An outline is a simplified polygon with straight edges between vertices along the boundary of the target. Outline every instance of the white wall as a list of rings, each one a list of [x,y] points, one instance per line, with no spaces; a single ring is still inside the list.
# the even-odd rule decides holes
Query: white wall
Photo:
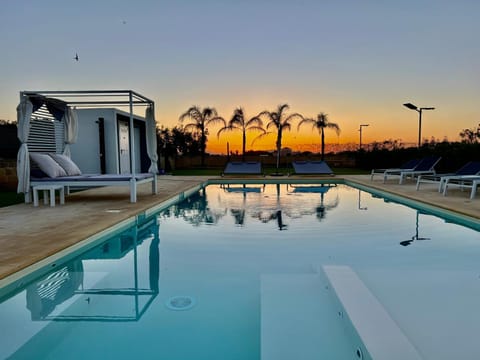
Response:
[[[99,128],[98,119],[104,117],[105,162],[106,164],[106,173],[111,174],[118,174],[120,170],[119,161],[118,127],[117,120],[118,113],[128,117],[129,114],[117,109],[103,109],[77,109],[78,119],[78,135],[77,142],[71,145],[72,160],[77,164],[82,172],[86,174],[101,173]],[[135,148],[136,172],[140,171],[139,134],[135,134]],[[135,116],[135,119],[142,119],[141,117]]]

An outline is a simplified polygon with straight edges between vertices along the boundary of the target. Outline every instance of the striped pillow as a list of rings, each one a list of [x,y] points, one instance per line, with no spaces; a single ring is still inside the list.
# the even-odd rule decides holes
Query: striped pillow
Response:
[[[40,153],[30,153],[30,157],[38,166],[41,170],[51,178],[61,177],[63,176],[67,176],[66,172],[52,157],[46,154]]]
[[[68,176],[73,176],[82,174],[80,169],[78,167],[68,156],[60,154],[53,153],[49,153],[49,154],[65,171]]]

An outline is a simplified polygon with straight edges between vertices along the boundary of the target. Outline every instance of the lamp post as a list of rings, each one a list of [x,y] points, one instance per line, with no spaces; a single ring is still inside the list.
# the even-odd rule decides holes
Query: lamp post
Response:
[[[404,106],[412,110],[414,110],[418,112],[419,114],[419,123],[418,142],[418,146],[420,149],[421,145],[421,131],[422,115],[422,111],[425,110],[433,110],[436,108],[432,107],[421,107],[419,108],[411,103],[405,103]]]
[[[370,125],[368,124],[361,124],[359,128],[359,150],[363,149],[362,148],[362,129],[363,127],[367,127]]]

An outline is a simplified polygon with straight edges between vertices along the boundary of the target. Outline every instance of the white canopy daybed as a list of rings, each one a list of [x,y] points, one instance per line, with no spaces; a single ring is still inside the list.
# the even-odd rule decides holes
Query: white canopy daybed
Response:
[[[87,91],[21,91],[20,96],[20,102],[17,108],[17,115],[18,137],[21,143],[17,158],[18,193],[25,193],[25,202],[30,202],[32,187],[39,185],[54,185],[86,187],[111,186],[130,186],[130,202],[137,202],[137,185],[152,182],[152,193],[156,193],[156,176],[158,172],[157,161],[156,126],[154,116],[154,102],[147,98],[131,90],[89,90]],[[63,159],[68,162],[70,155],[70,145],[76,142],[78,130],[78,121],[75,108],[80,107],[113,107],[128,107],[130,116],[129,121],[129,137],[132,154],[130,158],[131,174],[93,174],[85,175],[76,173],[37,178],[31,177],[30,164],[30,152],[41,152],[38,148],[42,149],[41,145],[34,149],[29,149],[29,139],[32,117],[38,112],[40,117],[45,114],[54,120],[63,123],[62,135],[63,145],[55,147],[57,154],[61,154]],[[146,127],[145,125],[147,151],[150,162],[148,173],[140,174],[135,174],[135,153],[133,123],[134,107],[145,107]],[[36,140],[36,145],[45,139],[40,136]]]

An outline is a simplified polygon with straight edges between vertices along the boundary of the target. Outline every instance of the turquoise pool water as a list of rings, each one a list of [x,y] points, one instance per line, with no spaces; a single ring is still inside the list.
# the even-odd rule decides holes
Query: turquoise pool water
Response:
[[[355,359],[357,346],[349,328],[338,320],[338,309],[322,272],[322,265],[345,265],[355,272],[422,356],[427,359],[478,359],[477,338],[480,328],[480,312],[476,311],[480,300],[480,241],[478,222],[466,227],[430,214],[345,185],[323,186],[316,184],[231,184],[227,185],[210,185],[173,205],[138,221],[132,228],[121,229],[65,262],[57,261],[54,266],[13,291],[1,290],[0,321],[3,330],[0,339],[0,358],[23,359],[255,359],[288,358],[288,351],[300,358]],[[281,329],[282,324],[291,324],[295,317],[305,328]],[[309,281],[318,275],[319,288],[314,288]],[[309,306],[317,302],[320,306],[313,313]],[[306,344],[307,337],[317,344]]]

